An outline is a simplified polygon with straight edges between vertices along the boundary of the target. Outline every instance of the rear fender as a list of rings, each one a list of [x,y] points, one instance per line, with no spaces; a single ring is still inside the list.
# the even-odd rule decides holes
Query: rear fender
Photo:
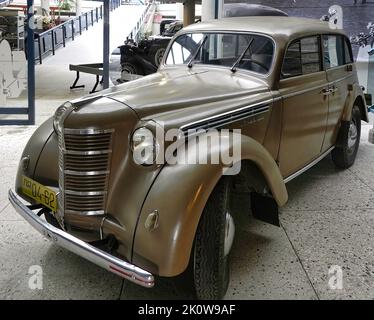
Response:
[[[350,89],[345,102],[344,109],[342,117],[342,121],[348,121],[348,123],[351,119],[352,111],[354,105],[357,104],[360,109],[361,113],[361,119],[366,122],[369,122],[368,111],[366,105],[365,97],[363,93],[362,89],[358,84],[354,84]]]

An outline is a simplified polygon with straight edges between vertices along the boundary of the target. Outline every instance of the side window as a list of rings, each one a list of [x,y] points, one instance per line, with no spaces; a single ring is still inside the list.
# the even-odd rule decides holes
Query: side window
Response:
[[[323,39],[324,55],[324,61],[326,68],[327,69],[328,69],[344,65],[344,54],[343,37],[338,35],[324,35]]]
[[[293,42],[288,48],[283,62],[282,71],[282,75],[286,78],[301,75],[302,73],[301,55],[300,52],[300,42],[299,40],[295,42]]]
[[[319,37],[309,37],[301,39],[301,50],[302,70],[303,74],[315,73],[321,71],[320,49],[319,46]]]
[[[288,47],[284,60],[282,68],[282,74],[283,78],[286,78],[295,76],[308,74],[321,71],[321,61],[319,43],[319,36],[313,36],[300,39],[295,41]]]

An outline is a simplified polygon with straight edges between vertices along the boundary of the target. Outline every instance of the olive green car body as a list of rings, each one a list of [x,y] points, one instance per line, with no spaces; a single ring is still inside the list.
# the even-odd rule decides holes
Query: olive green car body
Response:
[[[226,67],[195,64],[192,68],[182,65],[169,66],[163,62],[157,73],[101,92],[95,96],[71,102],[78,107],[65,119],[64,127],[71,129],[114,129],[108,188],[105,204],[105,219],[100,215],[64,214],[68,232],[85,241],[93,241],[113,234],[119,243],[117,253],[131,263],[159,276],[176,276],[185,270],[189,262],[196,230],[205,205],[212,191],[222,175],[222,167],[218,165],[201,164],[191,165],[158,165],[144,166],[134,163],[131,153],[131,137],[134,130],[146,124],[156,126],[162,123],[165,128],[181,128],[217,115],[226,114],[247,106],[268,105],[268,112],[240,120],[223,127],[241,129],[241,150],[242,160],[252,163],[266,183],[266,189],[280,207],[289,199],[285,183],[331,150],[336,143],[342,121],[349,121],[354,104],[359,105],[363,121],[369,121],[363,95],[357,79],[354,63],[327,70],[285,79],[281,79],[281,70],[286,50],[294,40],[309,36],[332,34],[345,35],[342,31],[329,29],[326,23],[307,19],[284,17],[252,17],[247,18],[230,18],[187,26],[174,37],[186,33],[215,31],[237,33],[255,33],[270,37],[275,43],[274,57],[271,70],[264,75],[240,69],[235,72]],[[35,202],[21,192],[21,178],[23,174],[44,185],[59,188],[58,147],[58,138],[51,118],[37,129],[25,148],[22,157],[30,157],[27,169],[21,162],[16,180],[16,192],[31,204]],[[159,214],[158,227],[153,230],[145,228],[147,216],[156,210]],[[330,95],[325,95],[323,90],[334,84],[339,90]]]

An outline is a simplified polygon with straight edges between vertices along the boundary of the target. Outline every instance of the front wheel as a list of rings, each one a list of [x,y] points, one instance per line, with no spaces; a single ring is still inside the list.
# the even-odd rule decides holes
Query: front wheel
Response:
[[[198,299],[222,299],[227,290],[229,282],[229,255],[233,242],[235,231],[235,225],[230,210],[230,195],[231,185],[229,177],[223,177],[219,182],[212,193],[205,207],[196,232],[193,256],[194,262],[193,267],[194,283],[196,294]]]
[[[121,68],[121,80],[124,81],[128,81],[127,77],[125,76],[132,75],[144,75],[143,71],[141,70],[137,64],[127,61],[129,62],[126,62],[122,63]]]
[[[356,157],[360,141],[361,127],[361,113],[359,108],[356,104],[352,110],[352,115],[351,120],[349,124],[349,128],[344,131],[343,142],[342,146],[337,146],[332,152],[332,159],[336,166],[340,168],[346,169],[353,165]]]

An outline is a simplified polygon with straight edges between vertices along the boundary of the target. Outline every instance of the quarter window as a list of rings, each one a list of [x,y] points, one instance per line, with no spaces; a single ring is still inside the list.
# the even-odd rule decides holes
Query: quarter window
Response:
[[[282,69],[282,76],[286,78],[295,76],[308,74],[321,71],[321,61],[319,43],[319,36],[313,36],[300,39],[295,41],[288,47],[285,57]]]

